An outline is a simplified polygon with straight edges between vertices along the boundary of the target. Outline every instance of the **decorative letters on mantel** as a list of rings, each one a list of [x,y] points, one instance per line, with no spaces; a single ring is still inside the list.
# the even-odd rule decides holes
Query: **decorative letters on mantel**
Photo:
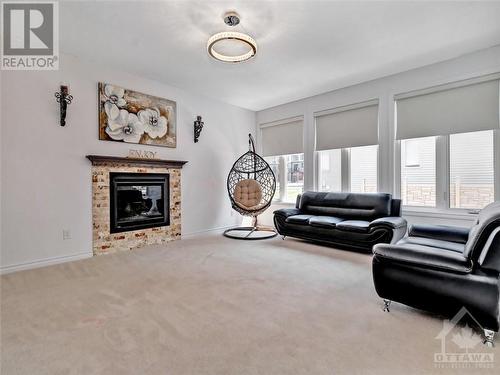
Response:
[[[141,150],[137,150],[131,149],[129,151],[128,158],[145,159],[156,159],[157,155],[157,152]]]

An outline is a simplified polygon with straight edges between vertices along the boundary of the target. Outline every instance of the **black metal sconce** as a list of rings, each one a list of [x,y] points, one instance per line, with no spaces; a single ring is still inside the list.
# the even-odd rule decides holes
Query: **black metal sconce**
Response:
[[[60,88],[60,92],[56,92],[55,94],[56,100],[60,105],[60,125],[65,127],[66,123],[66,115],[67,105],[71,104],[73,97],[72,95],[69,95],[69,87],[67,86],[61,85]]]
[[[204,123],[201,116],[197,116],[197,118],[194,122],[194,142],[197,143],[200,136],[201,132],[203,128]]]

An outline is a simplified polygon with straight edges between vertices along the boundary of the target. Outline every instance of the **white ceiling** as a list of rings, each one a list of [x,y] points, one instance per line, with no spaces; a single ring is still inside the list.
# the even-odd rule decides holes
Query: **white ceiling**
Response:
[[[61,51],[88,61],[114,66],[119,69],[222,100],[248,109],[257,110],[455,57],[470,52],[500,44],[500,2],[408,2],[265,1],[164,1],[62,2],[60,8],[60,39]],[[248,62],[234,65],[213,61],[206,52],[206,42],[211,34],[228,29],[221,19],[226,10],[235,10],[240,14],[242,27],[257,40],[259,50],[256,58]]]

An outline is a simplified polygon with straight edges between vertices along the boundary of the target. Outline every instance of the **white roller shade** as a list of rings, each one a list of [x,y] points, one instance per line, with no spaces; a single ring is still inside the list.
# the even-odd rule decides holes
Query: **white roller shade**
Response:
[[[299,120],[276,125],[261,127],[262,135],[262,154],[265,156],[272,156],[293,154],[302,153],[303,151],[303,120]]]
[[[374,105],[372,104],[354,108],[352,106],[332,113],[316,116],[316,150],[325,150],[352,147],[372,145],[378,144],[378,104]]]
[[[500,126],[499,117],[500,106],[499,101],[499,80],[482,82],[431,92],[424,93],[406,97],[396,97],[397,109],[397,130],[396,139],[402,139],[443,135],[495,129]]]

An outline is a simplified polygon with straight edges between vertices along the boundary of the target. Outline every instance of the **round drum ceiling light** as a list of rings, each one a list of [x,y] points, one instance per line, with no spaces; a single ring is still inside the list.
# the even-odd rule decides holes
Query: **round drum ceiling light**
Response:
[[[207,43],[207,50],[210,56],[217,60],[225,62],[234,63],[244,62],[254,57],[257,51],[257,44],[255,40],[247,34],[239,32],[228,31],[217,33],[210,37]],[[217,44],[223,44],[227,42],[238,43],[240,47],[245,48],[247,52],[235,54],[231,54],[224,51],[217,51]],[[224,17],[224,22],[229,26],[234,26],[238,25],[240,21],[239,16],[235,13],[227,13]]]

